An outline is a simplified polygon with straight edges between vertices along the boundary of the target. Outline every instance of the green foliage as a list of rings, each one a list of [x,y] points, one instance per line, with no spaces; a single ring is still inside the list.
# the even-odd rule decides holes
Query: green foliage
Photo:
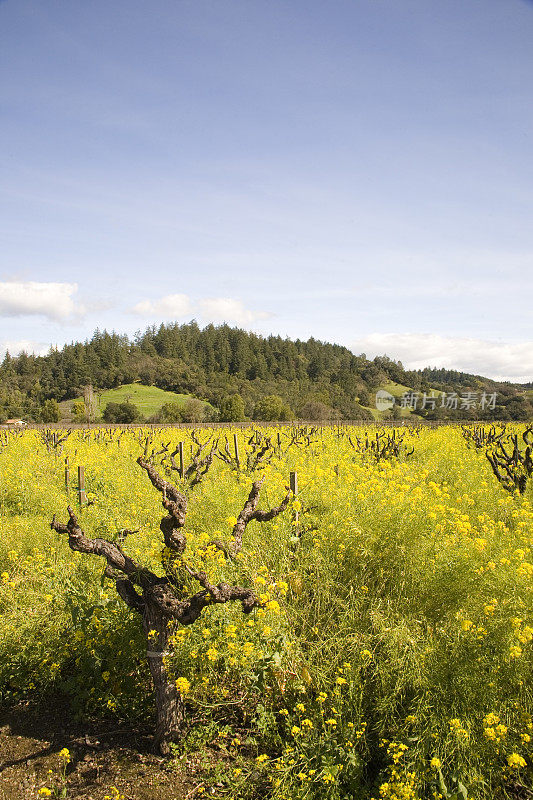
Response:
[[[158,415],[158,419],[163,422],[183,422],[183,404],[174,401],[163,404]]]
[[[254,420],[267,421],[285,421],[294,417],[293,413],[289,407],[284,403],[282,398],[278,395],[269,395],[262,398],[255,404],[253,415]]]
[[[184,422],[192,423],[204,421],[206,418],[206,408],[205,403],[195,398],[189,398],[185,403],[182,410],[182,417]]]
[[[87,421],[87,411],[84,400],[75,400],[71,405],[71,413],[74,421],[79,423]]]
[[[329,406],[317,400],[310,400],[304,404],[300,410],[299,415],[300,418],[307,421],[323,421],[331,419],[335,417],[335,411]]]
[[[220,417],[221,421],[234,422],[242,422],[246,420],[244,401],[240,394],[235,394],[223,399],[220,404]]]
[[[7,355],[0,366],[0,416],[7,405],[5,416],[35,417],[46,399],[75,400],[83,386],[92,385],[100,394],[101,404],[131,400],[147,419],[157,413],[163,403],[193,395],[226,412],[226,399],[239,394],[243,398],[246,416],[252,416],[255,404],[264,396],[279,395],[290,409],[300,409],[309,401],[318,400],[333,409],[335,418],[362,419],[370,414],[361,407],[373,408],[373,394],[377,388],[389,387],[462,392],[468,390],[498,392],[498,405],[494,411],[488,410],[481,413],[482,418],[521,419],[533,417],[533,405],[524,388],[447,370],[406,371],[400,363],[383,356],[370,360],[364,355],[357,356],[344,347],[314,340],[293,341],[277,336],[263,337],[224,325],[217,327],[209,325],[202,330],[194,323],[184,325],[172,324],[149,328],[132,342],[127,337],[97,330],[89,342],[72,344],[41,357],[23,354],[14,359]],[[447,417],[480,418],[479,410],[469,412],[446,409]],[[164,396],[162,392],[173,392],[173,397]],[[426,408],[421,414],[432,415]]]
[[[17,389],[7,389],[5,390],[0,387],[0,422],[13,418],[21,418],[25,420],[36,419],[39,417],[40,407],[23,393]]]
[[[165,403],[174,402],[181,405],[188,399],[188,395],[167,391],[152,385],[143,385],[140,383],[129,383],[104,391],[99,394],[99,406],[102,411],[109,402],[121,403],[127,401],[132,403],[137,406],[141,415],[146,418],[150,418],[158,414],[160,410]]]
[[[42,422],[49,423],[54,423],[59,421],[60,417],[60,412],[59,405],[56,400],[46,400],[42,407],[41,418]]]
[[[140,414],[138,408],[133,404],[127,401],[120,403],[109,402],[103,412],[103,420],[110,423],[129,424],[140,420]]]

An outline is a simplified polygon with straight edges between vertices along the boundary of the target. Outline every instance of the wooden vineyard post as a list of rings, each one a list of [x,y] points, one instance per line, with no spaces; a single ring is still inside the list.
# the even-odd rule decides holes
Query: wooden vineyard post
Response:
[[[298,493],[298,476],[297,472],[290,472],[290,488],[293,494],[293,499],[297,499]],[[299,511],[295,510],[293,519],[295,527],[295,532],[299,531],[298,530],[299,522]]]
[[[69,458],[68,455],[65,459],[65,475],[64,473],[65,481],[65,488],[67,496],[69,494],[70,478]]]
[[[296,496],[298,493],[298,479],[297,472],[290,472],[290,488],[294,495]]]
[[[237,467],[237,469],[240,469],[240,462],[239,451],[237,435],[236,432],[233,437],[234,441],[235,456]]]
[[[86,503],[85,482],[84,466],[80,465],[78,467],[78,493],[79,505],[81,506]]]
[[[179,468],[178,470],[180,478],[183,479],[184,475],[184,465],[183,446],[183,442],[179,442],[178,448],[179,460]]]
[[[334,472],[337,477],[339,476],[339,466],[337,465],[336,464],[333,468]]]

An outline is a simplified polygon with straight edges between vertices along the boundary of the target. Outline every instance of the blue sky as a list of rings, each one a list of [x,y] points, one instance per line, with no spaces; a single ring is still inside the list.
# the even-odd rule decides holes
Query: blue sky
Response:
[[[3,156],[0,183],[0,348],[46,350],[49,345],[86,338],[97,327],[131,333],[161,320],[230,322],[258,332],[337,341],[372,356],[384,352],[410,366],[442,365],[514,380],[533,380],[533,183],[533,3],[522,0],[180,0],[68,0],[3,0],[0,4],[0,143]]]

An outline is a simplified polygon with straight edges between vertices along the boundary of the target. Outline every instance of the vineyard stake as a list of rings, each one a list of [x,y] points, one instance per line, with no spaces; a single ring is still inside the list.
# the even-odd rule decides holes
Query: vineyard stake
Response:
[[[294,472],[290,472],[290,488],[293,494],[294,499],[296,499],[298,495],[298,474],[295,470]],[[296,531],[298,529],[299,521],[299,512],[295,510],[294,515],[294,519]]]
[[[184,467],[183,446],[183,442],[179,442],[178,448],[179,456],[179,467],[178,472],[181,479],[183,479],[184,475]]]
[[[78,493],[79,505],[81,506],[86,503],[85,482],[84,466],[80,465],[78,467]]]
[[[234,439],[235,459],[236,459],[237,469],[240,469],[240,462],[239,451],[237,435],[236,432],[233,437]]]

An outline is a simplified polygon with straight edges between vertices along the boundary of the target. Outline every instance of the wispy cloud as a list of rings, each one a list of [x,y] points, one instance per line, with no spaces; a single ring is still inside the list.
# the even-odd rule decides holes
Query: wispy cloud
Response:
[[[153,300],[147,300],[139,302],[131,309],[132,313],[146,318],[175,319],[197,316],[206,322],[221,323],[225,322],[246,326],[258,321],[273,316],[268,312],[246,308],[241,300],[227,297],[205,298],[194,303],[189,296],[182,294],[172,294]]]
[[[217,323],[228,322],[234,322],[240,325],[249,325],[256,321],[269,318],[271,314],[264,311],[257,311],[246,308],[241,300],[230,298],[212,298],[199,301],[200,314],[206,320]]]
[[[396,360],[400,360],[407,369],[421,369],[428,366],[448,368],[489,377],[498,380],[507,380],[515,382],[528,382],[533,380],[533,341],[505,342],[462,337],[446,337],[434,334],[400,333],[390,333],[386,334],[374,333],[351,342],[350,347],[354,353],[365,352],[370,358],[385,354]]]
[[[139,302],[131,309],[132,313],[145,317],[158,317],[166,319],[178,319],[186,316],[192,313],[193,307],[189,297],[184,294],[171,294],[155,300],[147,300]]]
[[[50,345],[42,342],[27,340],[2,340],[0,343],[0,355],[3,357],[8,351],[12,357],[24,352],[41,356],[46,355],[50,349]]]
[[[72,316],[77,312],[82,314],[83,308],[75,303],[74,297],[78,288],[77,283],[39,282],[31,281],[26,282],[9,281],[0,283],[0,317],[44,316],[50,320],[64,320]]]

